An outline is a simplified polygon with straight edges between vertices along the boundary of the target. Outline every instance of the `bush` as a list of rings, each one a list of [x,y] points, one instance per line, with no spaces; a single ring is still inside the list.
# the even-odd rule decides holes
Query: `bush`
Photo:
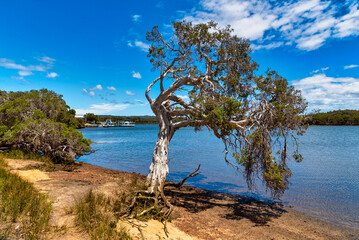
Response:
[[[30,120],[14,126],[12,130],[7,132],[3,138],[5,142],[13,146],[16,146],[22,150],[27,152],[38,153],[48,157],[54,161],[52,162],[70,162],[75,159],[75,157],[81,156],[85,153],[90,151],[90,140],[83,138],[83,134],[73,128],[69,127],[62,123],[56,123],[46,119],[42,119],[40,120]]]
[[[26,152],[49,157],[52,161],[70,163],[76,158],[81,156],[86,153],[90,152],[90,140],[85,139],[82,134],[75,129],[84,123],[75,118],[76,110],[70,109],[62,98],[62,96],[46,89],[32,90],[29,92],[10,92],[0,91],[0,147],[7,147],[16,148]]]

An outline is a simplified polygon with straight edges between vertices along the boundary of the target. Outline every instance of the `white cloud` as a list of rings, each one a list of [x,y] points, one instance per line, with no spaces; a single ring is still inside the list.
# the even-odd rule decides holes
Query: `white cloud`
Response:
[[[359,109],[359,79],[348,77],[341,77],[337,78],[326,76],[326,74],[318,74],[313,76],[309,77],[293,82],[293,84],[296,88],[301,89],[304,97],[309,103],[308,110],[319,109],[326,111],[338,109]]]
[[[20,70],[22,71],[18,71],[18,74],[21,76],[29,76],[34,74],[30,71],[24,70]]]
[[[52,58],[45,56],[41,57],[36,57],[37,60],[41,62],[44,62],[49,64],[53,64],[56,60]]]
[[[82,88],[82,91],[85,95],[94,96],[96,95],[94,91],[88,91],[88,90],[84,88],[83,90]]]
[[[92,91],[98,90],[102,91],[103,89],[102,85],[100,84],[99,84],[94,87],[89,89]]]
[[[85,95],[94,96],[96,95],[95,91],[97,90],[102,91],[103,89],[102,85],[100,84],[99,84],[94,87],[88,89],[90,90],[88,90],[85,88],[82,89],[82,91]],[[110,90],[113,90],[111,89],[109,88],[113,88],[115,89],[114,87],[106,87]]]
[[[269,49],[285,45],[295,45],[299,49],[307,51],[314,50],[324,45],[328,39],[336,38],[340,38],[359,35],[359,4],[349,1],[332,3],[332,1],[326,0],[275,1],[255,0],[202,0],[197,8],[188,13],[184,18],[196,24],[206,22],[212,20],[219,23],[222,27],[229,25],[234,29],[234,33],[241,37],[249,38],[255,45],[255,49]],[[285,44],[274,44],[278,42]],[[267,36],[271,36],[270,40]]]
[[[131,91],[127,90],[126,93],[128,95],[132,96],[136,94],[137,93],[135,93]]]
[[[297,44],[297,47],[300,49],[310,51],[310,50],[314,50],[320,47],[325,43],[326,39],[330,36],[330,32],[328,31],[320,33],[314,35],[310,35],[303,37],[300,38],[296,40]]]
[[[148,50],[150,46],[150,45],[145,43],[141,41],[135,41],[134,43],[136,47],[140,48],[142,51],[147,52],[148,52]]]
[[[324,68],[317,69],[312,71],[311,74],[314,74],[319,72],[323,72],[329,69],[329,67],[322,67]]]
[[[148,50],[150,46],[150,45],[145,43],[141,41],[135,41],[135,43],[134,43],[136,47],[140,48],[142,51],[147,52],[148,52]]]
[[[186,95],[178,95],[176,96],[187,102],[189,101],[189,97]]]
[[[117,89],[116,88],[112,86],[108,86],[107,89],[112,91],[116,91]]]
[[[139,105],[144,106],[148,104],[148,103],[141,100],[136,99],[135,102]]]
[[[350,12],[338,19],[341,21],[335,26],[335,36],[339,38],[341,38],[349,36],[354,35],[354,36],[359,35],[359,4],[354,2],[350,7],[349,6]]]
[[[140,73],[138,72],[132,71],[131,74],[132,72],[132,77],[139,79],[143,78],[142,77]]]
[[[253,50],[266,49],[271,49],[279,47],[283,45],[283,42],[273,42],[275,43],[271,43],[266,45],[258,45],[252,44],[251,46]]]
[[[359,65],[348,65],[343,67],[345,68],[343,69],[348,69],[355,68],[359,67]]]
[[[47,76],[45,77],[50,78],[55,78],[60,76],[58,74],[54,72],[47,73]]]
[[[129,104],[115,104],[105,103],[102,103],[98,104],[93,104],[87,109],[75,109],[77,114],[82,115],[87,113],[102,114],[115,113],[113,112],[121,111],[126,109],[131,105]]]
[[[133,22],[137,23],[141,22],[141,15],[135,14],[136,15],[132,15],[132,18]]]
[[[127,44],[129,47],[136,47],[140,49],[145,52],[148,52],[148,50],[150,47],[150,45],[145,43],[141,41],[135,40],[137,41],[131,42],[133,41],[128,41]]]
[[[0,67],[3,67],[9,69],[13,69],[25,71],[38,71],[43,72],[47,70],[47,67],[45,67],[41,65],[32,65],[26,66],[19,64],[17,64],[12,60],[4,58],[0,58]]]

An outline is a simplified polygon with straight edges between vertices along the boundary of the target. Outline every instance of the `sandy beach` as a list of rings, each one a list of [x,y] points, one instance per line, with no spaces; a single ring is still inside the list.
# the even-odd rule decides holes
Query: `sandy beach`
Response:
[[[182,186],[181,188],[167,187],[166,194],[175,208],[172,217],[172,221],[168,224],[169,234],[168,238],[164,235],[162,223],[154,221],[130,223],[126,222],[119,222],[118,226],[125,226],[135,239],[184,239],[339,239],[359,239],[359,229],[335,225],[304,214],[276,203],[269,203],[246,197],[213,192],[187,186]],[[117,192],[121,189],[121,184],[134,178],[145,178],[142,175],[108,169],[87,164],[78,167],[72,171],[63,171],[58,165],[55,171],[48,172],[42,169],[42,163],[34,161],[7,159],[8,165],[12,172],[17,173],[23,178],[33,183],[40,192],[46,193],[53,202],[53,211],[49,225],[59,228],[66,226],[66,232],[61,234],[53,233],[47,239],[90,239],[87,235],[75,226],[74,221],[75,216],[65,210],[74,204],[76,200],[91,190],[110,196],[115,197]]]

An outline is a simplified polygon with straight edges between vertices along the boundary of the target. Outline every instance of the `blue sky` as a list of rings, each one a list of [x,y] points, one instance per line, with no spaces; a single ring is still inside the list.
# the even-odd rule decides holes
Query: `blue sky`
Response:
[[[184,19],[197,23],[213,20],[224,26],[230,24],[234,29],[235,34],[250,39],[253,51],[252,58],[260,64],[259,74],[269,68],[276,70],[292,84],[301,90],[309,103],[308,112],[318,108],[323,111],[339,109],[359,109],[359,3],[355,1],[325,1],[313,0],[303,1],[221,0],[210,0],[196,1],[192,0],[172,1],[148,0],[130,1],[108,0],[104,1],[86,0],[16,0],[8,1],[2,0],[0,6],[0,89],[8,91],[24,91],[34,89],[47,88],[63,95],[68,105],[80,114],[91,112],[98,114],[129,115],[153,115],[144,95],[145,89],[158,74],[152,70],[146,52],[149,46],[145,39],[146,33],[156,24],[163,33],[171,33],[170,22]]]

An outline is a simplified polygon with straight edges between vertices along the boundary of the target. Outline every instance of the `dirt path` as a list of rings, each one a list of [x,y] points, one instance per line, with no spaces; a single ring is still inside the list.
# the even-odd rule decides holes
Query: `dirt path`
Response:
[[[277,204],[270,204],[244,197],[233,196],[210,192],[195,188],[184,186],[180,189],[169,187],[166,192],[175,207],[172,222],[168,224],[169,238],[164,235],[162,224],[156,221],[140,222],[133,222],[141,227],[141,232],[131,224],[124,222],[117,224],[122,227],[126,227],[135,239],[141,239],[141,233],[148,239],[359,239],[359,229],[345,229],[323,222]],[[72,172],[68,172],[59,170],[51,172],[41,171],[42,167],[40,162],[8,159],[8,164],[11,170],[34,184],[38,190],[47,194],[53,202],[53,212],[51,216],[50,224],[59,231],[54,232],[48,239],[89,239],[89,236],[77,228],[74,223],[75,216],[67,211],[76,201],[83,196],[91,189],[107,195],[116,194],[120,187],[120,182],[129,181],[135,177],[144,177],[138,174],[112,170],[85,164]]]

